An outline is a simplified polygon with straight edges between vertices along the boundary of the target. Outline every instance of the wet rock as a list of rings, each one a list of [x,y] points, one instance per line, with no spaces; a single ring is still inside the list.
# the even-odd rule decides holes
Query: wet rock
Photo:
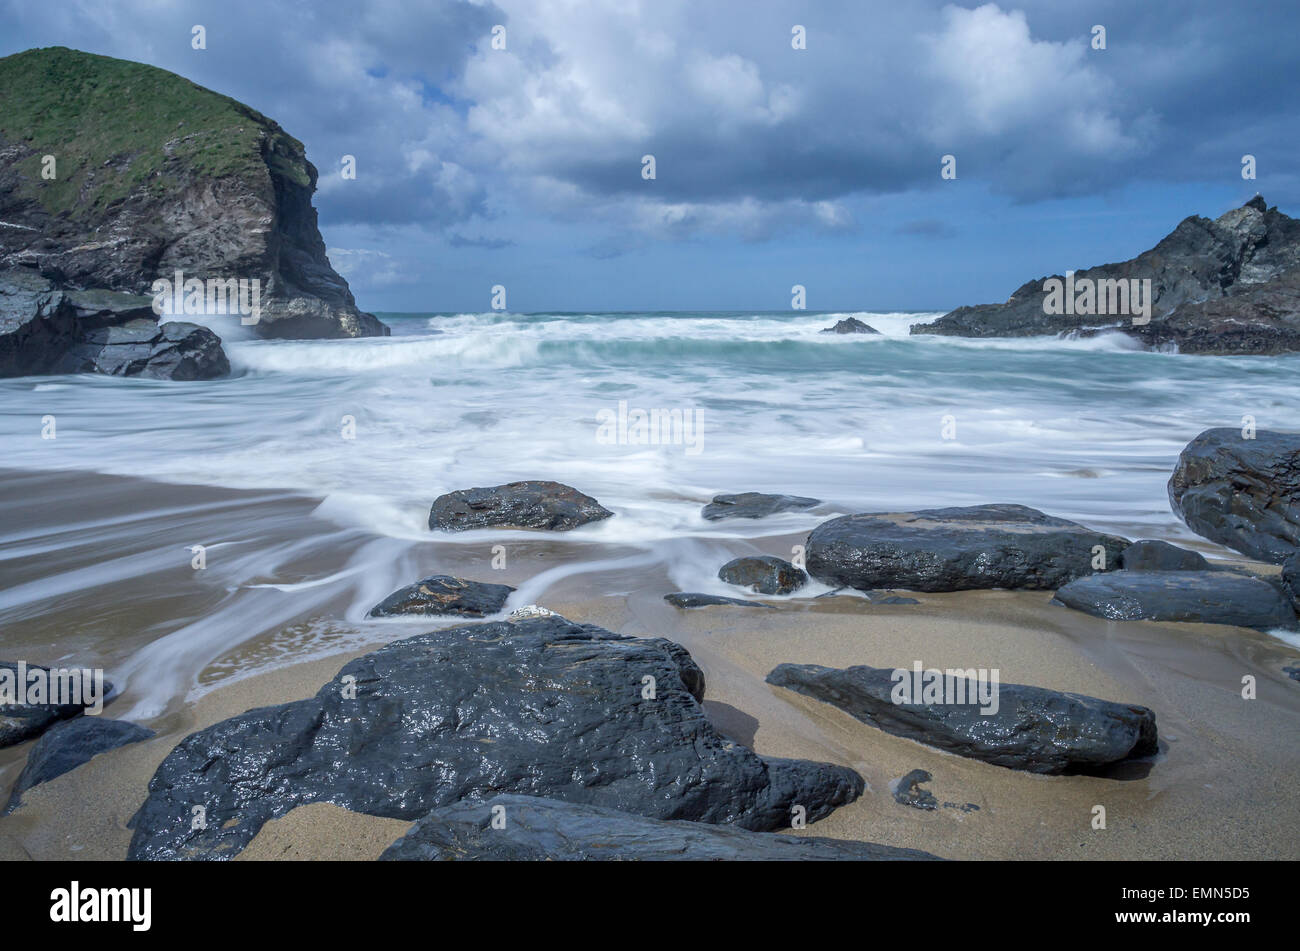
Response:
[[[804,805],[810,821],[861,795],[863,780],[850,769],[830,764],[763,758],[721,736],[703,712],[703,675],[682,646],[660,638],[627,637],[557,617],[462,626],[396,641],[350,662],[312,698],[246,712],[188,736],[169,754],[150,781],[147,799],[131,823],[135,831],[128,856],[134,859],[226,859],[243,849],[265,822],[303,804],[324,801],[364,814],[414,820],[457,801],[476,802],[509,792],[597,805],[654,818],[726,823],[757,831],[788,827],[793,805]],[[207,814],[204,828],[193,829],[192,809],[201,805]]]
[[[748,518],[755,519],[786,511],[803,510],[821,504],[819,499],[778,494],[766,494],[754,492],[717,495],[709,504],[703,507],[701,514],[705,520],[721,520],[731,518]]]
[[[33,787],[62,775],[87,762],[100,753],[147,739],[155,735],[153,731],[128,721],[107,719],[99,716],[82,716],[74,719],[57,722],[38,739],[30,751],[25,766],[12,790],[4,814],[10,813],[20,805],[22,794]]]
[[[444,494],[434,501],[429,518],[429,528],[443,531],[461,531],[489,527],[562,531],[572,530],[582,525],[611,517],[613,513],[603,507],[594,499],[569,486],[549,481],[522,481],[491,487],[478,487]]]
[[[925,510],[909,513],[878,513],[844,516],[822,523],[810,534],[807,546],[807,572],[814,578],[830,585],[845,585],[864,591],[879,587],[930,592],[993,588],[1050,590],[1093,571],[1094,547],[1104,548],[1106,565],[1113,566],[1130,542],[1021,505],[1000,504]]]
[[[1300,550],[1284,561],[1279,581],[1285,593],[1291,598],[1293,604],[1300,612]]]
[[[920,604],[919,600],[914,598],[902,596],[892,596],[872,597],[868,599],[870,603],[888,605],[903,605]]]
[[[45,703],[0,703],[0,748],[11,746],[40,735],[58,721],[80,716],[88,703],[49,704]],[[16,698],[18,694],[9,692],[16,689],[19,680],[34,671],[48,672],[48,668],[32,664],[0,661],[0,698]],[[107,697],[112,691],[112,684],[105,680],[102,686],[103,696]]]
[[[468,617],[483,617],[501,612],[508,597],[515,589],[507,585],[475,582],[444,575],[435,575],[398,590],[371,609],[368,616],[383,617],[410,615],[460,615]]]
[[[734,559],[726,564],[719,570],[718,577],[727,583],[747,588],[756,593],[775,595],[789,594],[806,584],[807,574],[789,562],[773,556],[754,556]]]
[[[1208,571],[1166,571],[1156,572],[1123,570],[1077,579],[1058,590],[1052,602],[1099,617],[1122,621],[1147,620],[1225,624],[1261,629],[1296,626],[1296,613],[1278,588],[1260,579],[1230,572]]]
[[[1244,438],[1240,428],[1214,428],[1201,433],[1184,448],[1167,486],[1172,509],[1194,532],[1259,560],[1280,564],[1292,556],[1300,545],[1300,434],[1258,430],[1253,439]]]
[[[1300,666],[1288,666],[1282,668],[1282,672],[1288,675],[1290,679],[1300,682]]]
[[[484,803],[457,803],[434,810],[381,855],[381,860],[400,861],[788,861],[937,860],[936,856],[917,850],[826,838],[770,834],[705,823],[654,819],[587,804],[505,794]],[[492,828],[493,812],[505,821],[504,828]]]
[[[748,600],[689,592],[678,592],[665,595],[664,600],[678,608],[685,609],[721,605],[727,605],[775,609],[770,605]]]
[[[893,697],[899,681],[894,670],[857,666],[841,669],[810,665],[781,664],[768,675],[767,682],[824,701],[885,732],[996,765],[1038,773],[1093,770],[1115,762],[1157,752],[1156,716],[1147,708],[1031,686],[999,684],[996,710],[985,714],[978,702],[894,702]],[[973,693],[974,681],[942,672],[943,698],[959,699]],[[912,671],[902,670],[903,683],[911,683]]]
[[[825,328],[819,332],[823,333],[850,334],[879,334],[880,332],[869,325],[853,317],[849,317],[840,320],[831,327]]]
[[[1122,552],[1119,559],[1119,567],[1126,570],[1151,571],[1210,571],[1211,567],[1204,557],[1197,553],[1157,540],[1139,540]]]
[[[922,788],[921,784],[932,781],[932,776],[929,772],[922,769],[914,769],[898,780],[893,790],[893,799],[900,804],[918,809],[932,811],[938,809],[938,801],[929,791]]]

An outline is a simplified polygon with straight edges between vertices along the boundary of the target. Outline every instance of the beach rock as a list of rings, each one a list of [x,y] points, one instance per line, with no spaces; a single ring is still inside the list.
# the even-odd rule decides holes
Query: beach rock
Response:
[[[995,588],[1047,590],[1093,572],[1094,546],[1105,549],[1105,565],[1113,566],[1130,542],[1021,505],[996,504],[925,510],[909,513],[876,513],[842,516],[820,524],[807,538],[807,571],[814,578],[830,585],[846,585],[865,592],[877,587],[929,592]]]
[[[1157,752],[1155,715],[1147,708],[1031,686],[999,684],[996,713],[983,714],[978,703],[895,703],[891,698],[897,682],[894,670],[859,666],[837,669],[813,665],[781,664],[768,675],[767,682],[824,701],[883,731],[957,754],[1013,769],[1049,774],[1093,770],[1115,762]],[[974,684],[943,672],[944,697],[960,697]],[[903,670],[906,682],[910,684],[913,671]]]
[[[395,591],[372,609],[368,616],[385,617],[409,615],[460,615],[470,617],[483,617],[501,612],[508,597],[515,589],[507,585],[469,581],[445,575],[435,575]]]
[[[21,795],[29,789],[66,773],[85,763],[100,753],[149,738],[155,735],[153,731],[134,723],[95,716],[83,716],[55,723],[36,742],[28,754],[27,761],[14,786],[3,814],[11,813],[21,804]]]
[[[1296,614],[1288,600],[1277,587],[1257,578],[1230,572],[1204,571],[1164,571],[1158,572],[1123,570],[1081,578],[1057,590],[1053,602],[1099,617],[1121,621],[1148,620],[1226,624],[1259,629],[1295,627]]]
[[[835,325],[819,331],[823,333],[850,334],[879,334],[880,332],[869,325],[853,317],[840,319]]]
[[[1124,550],[1119,557],[1119,567],[1126,570],[1141,571],[1211,571],[1211,567],[1204,557],[1197,553],[1157,540],[1140,540]]]
[[[802,587],[808,580],[807,574],[789,562],[774,556],[753,556],[734,559],[726,564],[719,570],[718,577],[727,583],[747,588],[753,592],[772,595],[788,594]]]
[[[722,605],[727,605],[775,609],[770,605],[748,600],[690,592],[678,592],[665,595],[664,599],[675,607],[683,609]]]
[[[1286,666],[1280,669],[1291,679],[1300,683],[1300,666]]]
[[[1196,533],[1260,560],[1280,564],[1293,555],[1300,544],[1300,434],[1259,430],[1251,440],[1243,437],[1242,429],[1217,428],[1204,431],[1184,448],[1168,483],[1168,494],[1172,510]]]
[[[1279,581],[1284,591],[1291,599],[1293,604],[1300,613],[1300,550],[1284,561]]]
[[[812,498],[777,494],[767,494],[752,492],[717,495],[709,504],[703,507],[701,514],[705,520],[720,520],[730,518],[744,518],[757,519],[781,512],[806,509],[820,504],[820,500]]]
[[[901,778],[894,787],[892,795],[895,801],[902,805],[923,810],[932,811],[938,809],[938,801],[934,795],[920,785],[932,781],[932,776],[928,771],[921,769],[914,769]]]
[[[522,481],[491,487],[478,487],[444,494],[434,501],[429,518],[429,528],[443,531],[461,531],[489,527],[567,531],[588,523],[605,519],[614,515],[592,498],[567,485],[548,481]]]
[[[513,793],[586,803],[660,819],[687,819],[761,830],[789,827],[792,806],[803,805],[810,821],[861,795],[864,780],[845,766],[761,757],[718,734],[701,706],[704,676],[683,647],[661,638],[627,637],[555,616],[515,622],[493,622],[435,631],[389,644],[350,662],[312,698],[246,712],[188,736],[167,756],[149,783],[148,797],[132,821],[131,859],[227,859],[243,849],[265,822],[305,803],[328,802],[368,815],[414,820],[441,806]],[[193,829],[192,809],[205,808],[206,825]]]
[[[82,703],[55,704],[13,703],[0,703],[0,748],[12,746],[38,736],[57,722],[81,715],[88,704]],[[34,670],[45,671],[49,669],[38,665],[24,663],[21,667],[15,662],[0,661],[0,697],[15,696],[7,691],[15,687],[19,678]],[[105,680],[102,687],[104,698],[112,692],[112,684]]]
[[[594,805],[515,795],[502,795],[483,803],[462,802],[435,809],[381,855],[381,860],[396,861],[821,861],[938,860],[934,855],[921,851],[846,840],[754,832],[735,827],[649,818]],[[494,815],[504,820],[504,828],[492,828]]]
[[[1133,314],[1116,313],[1107,303],[1108,313],[1046,314],[1044,278],[1032,279],[1017,289],[1005,303],[960,307],[929,324],[912,325],[911,333],[985,337],[1056,335],[1067,332],[1089,333],[1105,329],[1120,331],[1151,347],[1173,345],[1188,353],[1279,353],[1300,348],[1300,315],[1296,311],[1300,274],[1300,222],[1269,206],[1260,195],[1213,220],[1198,216],[1188,217],[1152,249],[1131,260],[1077,271],[1074,276],[1077,288],[1080,281],[1150,280],[1152,301],[1148,323],[1135,323]]]

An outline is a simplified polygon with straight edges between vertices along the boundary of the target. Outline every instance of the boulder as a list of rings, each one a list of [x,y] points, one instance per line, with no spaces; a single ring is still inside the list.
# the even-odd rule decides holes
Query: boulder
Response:
[[[680,609],[685,609],[725,605],[774,609],[771,605],[748,600],[690,592],[676,592],[664,596],[665,601]]]
[[[1300,434],[1259,430],[1251,440],[1244,437],[1241,429],[1217,428],[1204,431],[1184,447],[1167,487],[1172,510],[1196,533],[1259,560],[1280,564],[1293,555],[1300,544]]]
[[[909,513],[874,513],[843,516],[822,523],[808,536],[806,569],[812,577],[827,584],[849,586],[864,592],[879,587],[931,592],[994,588],[1050,590],[1091,572],[1097,545],[1105,549],[1105,565],[1113,566],[1130,542],[1020,505],[999,504],[925,510]]]
[[[28,754],[27,761],[14,786],[3,814],[12,813],[21,803],[22,794],[33,787],[62,775],[87,762],[100,753],[149,738],[155,735],[153,731],[134,723],[95,716],[82,716],[74,719],[57,722],[38,739]]]
[[[1265,630],[1296,626],[1296,615],[1289,601],[1277,587],[1257,578],[1231,572],[1215,571],[1140,571],[1123,570],[1077,579],[1058,590],[1052,602],[1099,617],[1122,621],[1145,620],[1226,624]]]
[[[0,748],[12,746],[38,736],[58,721],[80,716],[89,704],[79,703],[50,704],[46,703],[0,703]],[[33,671],[48,672],[48,668],[33,664],[0,661],[0,685],[15,686],[20,678]],[[104,698],[112,692],[112,684],[105,680],[102,686]],[[6,690],[0,690],[0,697],[6,696]]]
[[[430,509],[429,524],[430,529],[451,532],[491,527],[567,531],[588,523],[605,519],[614,515],[592,498],[567,485],[549,481],[521,481],[492,487],[479,487],[447,493],[437,498]]]
[[[756,593],[775,595],[789,594],[803,586],[808,580],[807,574],[789,562],[774,556],[755,556],[737,558],[727,563],[719,570],[718,577],[729,584],[747,588]]]
[[[879,331],[854,317],[849,317],[840,320],[832,326],[819,331],[823,333],[848,334],[879,334]]]
[[[628,637],[553,616],[515,622],[484,623],[431,632],[394,642],[348,663],[313,698],[252,710],[190,735],[167,756],[149,783],[148,797],[134,818],[130,859],[227,859],[243,849],[265,822],[307,802],[329,802],[360,813],[414,821],[450,803],[484,801],[506,792],[602,806],[654,818],[726,823],[757,831],[788,827],[793,806],[802,805],[812,821],[862,794],[863,779],[847,767],[804,761],[762,758],[720,735],[703,712],[704,676],[683,647],[661,638]],[[205,806],[206,827],[193,829],[192,807]]]
[[[381,860],[396,861],[826,861],[937,860],[936,856],[921,851],[846,840],[753,832],[734,827],[649,818],[594,805],[515,795],[502,795],[483,803],[462,802],[435,809],[381,855]],[[504,819],[504,827],[493,828],[493,817]]]
[[[469,581],[445,575],[434,575],[392,593],[370,611],[369,616],[376,617],[446,615],[460,615],[468,617],[483,617],[501,612],[508,597],[516,589],[506,585]]]
[[[703,507],[701,514],[705,520],[719,520],[731,518],[744,518],[757,519],[781,512],[807,509],[821,503],[819,499],[778,494],[766,494],[754,492],[717,495],[709,504]]]
[[[1119,557],[1119,567],[1126,570],[1139,571],[1209,571],[1213,569],[1205,558],[1198,553],[1177,547],[1166,542],[1155,540],[1140,540],[1124,550]]]
[[[1004,767],[1045,774],[1095,770],[1117,761],[1154,754],[1158,748],[1154,713],[1146,707],[1116,703],[1087,696],[1015,684],[998,684],[996,712],[983,713],[979,702],[894,702],[896,685],[912,684],[913,671],[858,666],[836,669],[814,665],[781,664],[768,675],[767,682],[831,704],[862,721],[897,736],[906,737],[943,750]],[[943,670],[941,679],[944,699],[959,700],[974,693],[974,682]],[[910,701],[916,695],[899,697]]]

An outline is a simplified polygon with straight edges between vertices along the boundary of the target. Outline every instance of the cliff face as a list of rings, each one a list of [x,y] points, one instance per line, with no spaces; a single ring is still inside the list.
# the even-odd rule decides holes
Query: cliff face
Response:
[[[1296,288],[1296,269],[1300,267],[1300,221],[1269,207],[1259,196],[1213,220],[1195,215],[1184,220],[1153,248],[1131,260],[1077,271],[1073,281],[1151,280],[1150,323],[1135,323],[1131,315],[1047,313],[1044,277],[1025,283],[1004,303],[957,308],[931,324],[914,326],[913,332],[978,337],[1049,335],[1069,331],[1122,330],[1153,346],[1176,345],[1183,352],[1214,353],[1274,353],[1300,349],[1300,311]]]
[[[243,105],[158,68],[59,48],[33,50],[0,59],[0,269],[33,269],[62,287],[149,294],[153,280],[183,272],[185,278],[261,280],[261,318],[251,329],[264,336],[302,338],[385,335],[388,328],[373,316],[359,310],[345,280],[330,267],[311,202],[318,176],[300,144],[270,119]]]

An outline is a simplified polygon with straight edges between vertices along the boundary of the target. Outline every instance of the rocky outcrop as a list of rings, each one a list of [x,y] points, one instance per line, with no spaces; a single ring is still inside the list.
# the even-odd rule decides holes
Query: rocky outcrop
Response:
[[[98,754],[154,736],[154,731],[127,721],[83,716],[57,723],[40,737],[29,752],[26,763],[11,792],[4,814],[14,811],[21,803],[22,794],[33,787],[62,775],[87,762]]]
[[[701,514],[704,519],[713,521],[731,518],[744,518],[757,519],[781,512],[808,509],[821,503],[819,499],[778,494],[766,494],[754,492],[734,494],[726,494],[715,496],[709,504],[703,507]]]
[[[79,703],[75,702],[57,703],[31,702],[13,703],[0,701],[0,748],[11,746],[38,736],[59,721],[80,716],[92,702]],[[48,682],[48,668],[22,662],[0,661],[0,698],[18,699],[18,681],[24,678],[30,679],[33,671],[42,672],[42,682]],[[112,692],[112,683],[103,681],[101,700]],[[46,696],[42,699],[71,699]]]
[[[1131,260],[1077,271],[1073,276],[1075,288],[1096,287],[1100,281],[1151,281],[1149,322],[1131,313],[1119,313],[1106,284],[1107,305],[1093,305],[1093,312],[1048,313],[1049,280],[1066,281],[1064,275],[1032,280],[1017,289],[1005,303],[960,307],[929,324],[914,325],[910,332],[976,337],[1048,335],[1106,329],[1120,330],[1151,346],[1173,345],[1188,353],[1276,353],[1300,349],[1300,313],[1296,269],[1300,264],[1300,222],[1266,205],[1258,196],[1213,220],[1198,216],[1188,217],[1152,249]]]
[[[867,324],[856,318],[851,317],[840,320],[832,326],[819,331],[823,333],[848,334],[874,334],[879,335],[879,331]]]
[[[458,803],[434,810],[380,856],[381,860],[398,861],[852,861],[937,860],[931,853],[864,842],[752,832],[738,828],[693,822],[653,819],[593,805],[506,794],[482,803]]]
[[[1148,708],[1013,683],[996,685],[997,711],[985,714],[979,702],[950,702],[954,698],[975,697],[974,682],[936,670],[945,702],[916,702],[916,690],[894,702],[895,685],[910,682],[914,672],[858,666],[836,669],[814,665],[781,664],[768,675],[767,682],[824,701],[879,729],[957,754],[1001,766],[1038,773],[1094,770],[1125,759],[1150,755],[1157,751],[1155,715]]]
[[[1181,548],[1159,540],[1139,540],[1121,553],[1119,561],[1119,567],[1126,570],[1141,571],[1211,571],[1211,565],[1198,553]]]
[[[721,736],[703,712],[704,676],[683,647],[661,638],[633,638],[553,616],[464,626],[400,640],[350,662],[312,698],[246,712],[187,737],[165,759],[150,782],[148,797],[133,820],[132,859],[226,859],[243,849],[265,822],[307,802],[330,802],[364,814],[415,820],[456,801],[483,801],[509,792],[586,803],[659,819],[686,819],[763,830],[788,827],[794,806],[802,805],[811,821],[860,796],[864,781],[849,768],[813,762],[762,758]],[[191,820],[195,805],[205,807],[202,829]]]
[[[1184,448],[1167,486],[1171,509],[1196,533],[1257,559],[1277,564],[1284,562],[1300,547],[1300,435],[1259,430],[1249,439],[1237,428],[1215,428],[1201,433]]]
[[[1300,613],[1300,549],[1283,563],[1281,575],[1279,580],[1284,591],[1291,599],[1293,605]]]
[[[807,574],[789,562],[774,556],[750,556],[734,559],[721,567],[717,576],[724,582],[746,588],[756,593],[775,595],[789,594],[803,586],[808,580]]]
[[[376,617],[456,615],[481,618],[501,612],[508,597],[515,589],[507,585],[476,582],[443,575],[435,575],[398,590],[370,610],[369,615]]]
[[[1225,571],[1136,571],[1122,570],[1077,579],[1058,590],[1052,602],[1102,618],[1121,621],[1147,620],[1223,624],[1264,630],[1296,627],[1296,616],[1287,597],[1275,586],[1257,578]]]
[[[432,505],[428,523],[432,530],[454,532],[491,527],[501,528],[567,531],[614,515],[592,498],[570,486],[548,481],[521,481],[492,487],[479,487],[451,492],[438,497]]]
[[[239,280],[260,281],[260,317],[249,329],[263,336],[279,338],[351,337],[387,334],[387,328],[372,315],[359,310],[345,280],[330,267],[311,201],[318,172],[305,156],[303,145],[264,115],[169,72],[145,65],[57,47],[27,51],[0,59],[0,269],[34,269],[63,289],[94,289],[153,296],[157,279]]]
[[[773,609],[771,605],[748,600],[691,592],[675,592],[664,596],[664,600],[675,607],[685,609],[724,605]]]
[[[1094,562],[1104,553],[1104,565],[1113,567],[1130,542],[1021,505],[998,504],[916,511],[911,513],[875,513],[844,516],[822,523],[808,536],[806,571],[823,583],[868,591],[879,587],[931,592],[995,588],[1049,590],[1092,572]]]

